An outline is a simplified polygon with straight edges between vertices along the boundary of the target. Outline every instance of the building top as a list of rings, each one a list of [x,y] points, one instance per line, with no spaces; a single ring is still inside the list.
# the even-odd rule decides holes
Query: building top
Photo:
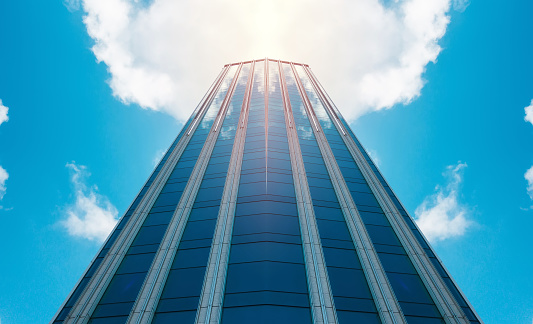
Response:
[[[239,62],[229,63],[224,65],[224,67],[241,64],[242,63],[244,64],[254,62],[252,61],[259,62],[264,61],[265,59],[270,61],[272,62],[291,63],[295,65],[301,65],[299,66],[309,67],[309,65],[307,64],[294,62],[283,60],[278,60],[266,57],[267,58],[262,58],[260,59],[243,61]]]

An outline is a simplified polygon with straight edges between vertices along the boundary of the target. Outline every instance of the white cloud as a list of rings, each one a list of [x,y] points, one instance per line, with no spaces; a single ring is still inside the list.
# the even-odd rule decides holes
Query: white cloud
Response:
[[[9,175],[5,169],[1,166],[0,167],[0,200],[2,199],[6,192],[6,186],[5,184],[7,180],[9,177]]]
[[[525,112],[526,116],[525,114],[524,120],[533,124],[533,101],[532,99],[530,105],[524,108]]]
[[[459,163],[456,165],[448,166],[445,174],[447,178],[448,182],[445,187],[439,186],[436,187],[436,192],[426,198],[422,204],[417,208],[415,212],[417,224],[428,239],[433,242],[440,241],[450,238],[464,235],[466,231],[473,223],[468,217],[468,208],[459,202],[458,198],[460,185],[463,179],[463,170],[467,167],[466,163]]]
[[[0,126],[3,122],[7,122],[9,119],[8,112],[9,108],[3,105],[1,98],[0,101]]]
[[[95,186],[88,187],[86,184],[86,178],[90,175],[85,166],[77,165],[74,162],[65,164],[69,170],[71,175],[71,181],[73,185],[76,199],[74,203],[66,208],[66,219],[59,223],[65,227],[70,235],[100,242],[104,241],[116,224],[118,214],[117,210],[109,201],[106,197],[98,193],[98,188]]]
[[[155,0],[151,1],[127,0],[81,0],[87,32],[95,42],[92,50],[98,61],[106,63],[110,76],[109,84],[115,96],[126,103],[136,103],[145,108],[167,112],[181,120],[189,115],[223,64],[265,56],[308,63],[331,94],[346,117],[352,119],[366,112],[389,108],[398,103],[406,104],[418,97],[425,82],[422,77],[428,63],[435,62],[441,48],[438,43],[445,33],[450,20],[449,13],[452,7],[460,10],[466,8],[466,0],[413,0],[395,1],[386,5],[381,0],[285,1],[281,0],[229,1]],[[66,6],[74,9],[80,0],[66,0]]]
[[[458,11],[463,13],[470,4],[470,0],[453,0],[453,9]]]
[[[376,151],[374,150],[367,150],[367,152],[370,157],[376,166],[379,167],[381,165],[381,161]]]
[[[158,165],[158,164],[164,156],[167,150],[161,149],[157,151],[152,161],[153,168],[154,167]]]
[[[532,167],[528,169],[524,175],[525,179],[527,180],[528,184],[527,190],[529,195],[532,200],[533,198],[533,165]]]
[[[81,7],[81,0],[64,0],[63,3],[69,11],[73,12],[80,9]]]

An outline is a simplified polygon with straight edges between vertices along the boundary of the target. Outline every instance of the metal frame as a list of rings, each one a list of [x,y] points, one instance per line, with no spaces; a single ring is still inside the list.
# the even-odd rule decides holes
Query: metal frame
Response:
[[[198,191],[208,164],[244,64],[251,64],[220,207],[199,303],[195,324],[219,324],[221,317],[237,196],[246,137],[248,115],[255,73],[255,65],[264,62],[265,70],[265,127],[268,127],[269,63],[277,64],[295,189],[312,315],[315,324],[338,323],[337,316],[328,276],[302,157],[287,88],[283,64],[289,65],[295,77],[296,84],[347,224],[382,322],[388,324],[405,324],[406,320],[344,179],[295,67],[301,66],[364,177],[427,290],[446,323],[469,323],[468,318],[449,289],[397,207],[363,154],[364,148],[358,146],[338,110],[307,64],[265,59],[226,64],[198,105],[184,128],[173,143],[174,148],[162,166],[156,166],[148,179],[161,167],[151,184],[69,312],[63,323],[87,323],[116,272],[135,237],[190,140],[192,134],[197,128],[232,66],[238,65],[237,69],[188,181],[128,319],[128,324],[150,323],[153,317]],[[85,276],[112,236],[120,222],[115,227],[50,322],[54,322],[61,313]],[[479,322],[483,322],[429,243],[422,234],[423,239]],[[268,133],[266,129],[266,159],[268,164]],[[400,206],[407,212],[401,201]]]
[[[424,241],[428,246],[430,250],[439,262],[446,274],[450,279],[456,288],[459,292],[461,296],[465,301],[467,305],[474,314],[480,323],[484,323],[466,296],[448,270],[427,239],[423,234],[416,222],[412,221],[413,224],[419,232]],[[320,89],[321,93],[325,100],[326,100],[331,104],[332,112],[336,118],[333,118],[333,120],[340,125],[344,125],[343,124],[338,116],[340,113],[335,105],[327,93],[310,68],[306,66],[305,70],[311,80],[315,83],[314,87]],[[394,190],[389,184],[387,180],[382,176],[383,179],[395,196],[405,212],[406,212],[411,219],[413,219],[403,204]],[[346,134],[342,126],[338,126],[342,131],[344,135]],[[352,133],[353,136],[358,140],[356,135]],[[368,156],[369,156],[364,147],[363,149]]]
[[[242,106],[235,139],[221,202],[214,236],[207,267],[196,317],[195,323],[218,323],[221,316],[229,255],[231,244],[234,217],[241,170],[244,146],[246,136],[248,111],[253,84],[255,67],[255,61],[253,61],[247,83],[247,86]]]
[[[297,201],[298,213],[306,267],[310,300],[314,323],[338,323],[337,316],[326,267],[321,243],[308,184],[303,160],[296,131],[290,124],[290,119],[294,125],[293,115],[281,62],[278,60],[278,64],[280,79],[280,85],[284,106],[286,125],[295,191]]]
[[[73,294],[80,283],[87,273],[106,245],[120,223],[120,222],[124,216],[124,214],[117,222],[113,229],[101,246],[101,247],[91,261],[81,277],[79,279],[49,323],[52,324],[57,318]],[[224,77],[228,67],[224,66],[219,74],[210,86],[207,92],[205,93],[200,102],[184,125],[188,125],[189,121],[193,121],[199,116],[198,112],[204,105],[206,97],[210,96],[214,88],[218,88],[218,84]],[[148,178],[126,210],[127,213],[145,186],[156,170],[160,163],[158,163],[153,169]],[[171,146],[181,134],[188,136],[191,129],[195,127],[192,122],[191,122],[187,129],[183,128],[176,138],[172,143]],[[171,147],[169,147],[163,156],[167,154]],[[130,216],[130,220],[135,213],[135,212]],[[168,161],[171,157],[169,156]],[[80,296],[83,294],[83,291]]]
[[[159,194],[161,190],[188,143],[191,137],[187,136],[182,136],[178,143],[152,183],[144,196],[127,222],[114,243],[105,256],[102,262],[81,294],[65,319],[63,323],[84,323],[88,321],[91,314],[103,294],[126,252],[141,226],[149,211]],[[229,69],[227,68],[221,72],[218,79],[207,96],[204,95],[205,101],[196,108],[198,115],[204,115],[217,90],[222,83]],[[196,126],[191,124],[189,130]]]
[[[351,137],[344,132],[343,139],[351,154],[366,180],[374,195],[384,212],[398,238],[402,244],[412,263],[446,323],[469,323],[469,321],[453,296],[446,286],[410,229],[392,201],[379,181],[368,163]],[[312,77],[308,74],[329,115],[338,118],[334,112],[328,101],[324,101],[324,96],[321,89],[317,88]],[[338,123],[334,123],[337,127],[345,126]]]
[[[359,213],[329,145],[322,131],[320,124],[318,124],[320,128],[317,127],[314,133],[337,196],[358,255],[366,278],[373,296],[380,317],[383,323],[406,323],[405,319],[376,252],[373,247],[370,237],[359,214]],[[298,74],[293,64],[290,64],[301,96],[308,115],[316,119],[317,117],[305,91]]]
[[[159,248],[131,312],[127,322],[128,324],[150,323],[154,314],[161,294],[181,239],[192,207],[209,161],[213,149],[220,131],[217,127],[220,121],[224,119],[230,101],[233,95],[239,75],[242,69],[242,64],[240,64],[237,70],[223,102],[215,119],[210,132],[202,149],[178,204],[171,221],[166,231]]]

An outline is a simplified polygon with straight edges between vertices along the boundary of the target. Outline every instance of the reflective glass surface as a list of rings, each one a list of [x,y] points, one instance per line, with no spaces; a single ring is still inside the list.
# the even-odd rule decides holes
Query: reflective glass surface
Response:
[[[353,140],[369,164],[387,193],[398,209],[400,213],[404,218],[416,238],[430,258],[436,269],[442,277],[449,290],[450,290],[465,313],[470,321],[473,323],[480,323],[460,293],[458,289],[449,277],[439,260],[435,257],[425,238],[421,234],[415,225],[412,218],[408,214],[396,196],[388,185],[381,173],[375,165],[369,155],[354,134],[346,121],[339,112],[335,111],[336,116],[337,116],[347,132]],[[302,76],[302,82],[309,82],[309,80],[304,80],[308,77]],[[324,111],[322,112],[317,112],[317,114],[328,114]],[[309,83],[307,87],[312,88]],[[328,119],[324,115],[324,120]],[[300,68],[303,72],[303,68]]]
[[[219,150],[220,147],[232,147],[240,116],[251,64],[244,64],[240,73],[223,122],[212,154],[203,177],[177,250],[157,307],[153,323],[163,323],[174,320],[185,323],[193,323],[195,317],[209,256],[210,249],[228,170],[232,150]]]
[[[237,69],[233,66],[227,74],[217,93],[192,136],[184,152],[177,163],[148,215],[137,234],[91,317],[91,319],[105,318],[122,315],[129,312],[140,290],[163,237],[172,218],[172,214],[179,202],[183,191],[193,169],[202,147],[206,140]]]
[[[239,186],[227,276],[222,317],[222,323],[311,323],[307,283],[289,152],[277,65],[270,62],[268,71],[269,87],[264,87],[264,68],[259,69],[253,87],[250,106],[240,182]],[[268,109],[265,109],[265,88],[268,88]]]
[[[438,321],[442,319],[433,301],[411,263],[393,230],[351,154],[313,87],[303,67],[298,66],[296,70],[322,129],[324,133],[350,191],[354,202],[358,210],[362,212],[362,218],[371,239],[396,296],[404,313],[406,308],[416,305],[431,309],[433,311],[418,315],[430,321],[433,316]],[[415,323],[416,319],[406,318],[410,324]]]
[[[337,310],[342,312],[338,316],[339,323],[350,323],[357,321],[364,323],[380,323],[376,308],[356,251],[337,198],[312,128],[312,122],[307,112],[297,86],[295,77],[291,68],[288,64],[284,64],[285,77],[296,128],[300,145],[304,147],[302,155],[320,236],[322,240],[324,255],[332,292]]]
[[[276,60],[258,60],[252,72],[252,62],[245,62],[238,76],[239,63],[231,65],[203,109],[191,116],[112,233],[53,323],[62,323],[129,221],[138,217],[134,212],[181,139],[189,139],[186,146],[148,212],[91,316],[89,323],[126,323],[185,189],[195,181],[198,189],[188,198],[192,203],[183,214],[185,225],[177,244],[172,250],[172,260],[155,309],[152,323],[194,323],[204,282],[228,171],[236,166],[230,164],[237,132],[243,104],[250,89],[245,138],[231,238],[223,300],[221,322],[225,324],[256,323],[312,323],[306,266],[313,266],[304,257],[300,227],[296,194],[286,124],[287,117],[296,133],[304,168],[336,313],[340,324],[355,323],[377,324],[381,321],[356,248],[319,145],[329,145],[334,157],[404,315],[409,324],[444,323],[441,315],[345,142],[353,140],[450,291],[472,323],[480,323],[437,257],[346,122],[333,105],[329,106],[315,86],[319,86],[309,70],[298,64],[281,63],[282,72]],[[215,127],[220,130],[201,178],[191,180],[191,175],[209,135]],[[281,77],[283,74],[290,107],[284,107]],[[237,77],[233,94],[225,100],[234,77]],[[218,120],[223,102],[228,104],[225,114]],[[246,87],[251,72],[253,77],[251,89]],[[195,124],[195,131],[187,135],[188,128]],[[315,137],[315,132],[323,132],[326,141],[320,136]],[[337,129],[341,125],[345,128],[346,136]]]

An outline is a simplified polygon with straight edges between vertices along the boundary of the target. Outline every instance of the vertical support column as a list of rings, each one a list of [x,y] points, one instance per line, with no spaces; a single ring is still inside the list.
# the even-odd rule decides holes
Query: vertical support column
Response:
[[[122,230],[113,245],[104,258],[101,264],[72,308],[64,323],[86,323],[108,285],[121,262],[128,248],[138,232],[155,201],[190,140],[190,133],[196,129],[199,121],[207,110],[217,91],[224,79],[230,67],[226,67],[221,73],[211,89],[204,97],[203,102],[195,109],[196,115],[186,132],[186,136],[182,136],[178,143],[164,165],[159,172],[147,192]]]
[[[208,323],[219,323],[223,303],[225,282],[229,257],[234,217],[242,163],[243,152],[247,128],[247,120],[253,82],[255,66],[256,62],[254,61],[251,68],[240,116],[239,125],[236,134],[229,167],[219,211],[216,227],[203,286],[195,323],[201,324]]]
[[[188,219],[190,211],[195,199],[206,169],[220,130],[219,124],[224,120],[227,110],[229,104],[233,95],[241,69],[243,64],[241,62],[234,77],[222,104],[218,114],[214,122],[210,133],[204,145],[189,179],[169,225],[166,231],[159,248],[138,296],[131,314],[128,319],[128,323],[150,323],[152,319],[169,272],[172,263]]]
[[[314,133],[326,166],[343,212],[360,260],[382,322],[385,323],[407,323],[402,313],[378,256],[374,249],[369,235],[353,200],[332,152],[318,122],[316,122],[316,116],[304,90],[297,72],[291,62],[291,67],[294,74],[298,89],[302,98],[307,112],[311,119],[315,121],[315,126]]]
[[[343,140],[361,171],[384,212],[398,238],[404,247],[411,261],[435,303],[446,323],[469,323],[468,319],[447,287],[429,259],[416,238],[399,212],[377,177],[353,140],[346,132],[335,111],[312,75],[306,67],[306,71],[316,91],[320,96],[329,115],[333,119],[338,130],[343,133]]]
[[[285,111],[286,126],[294,181],[294,185],[297,202],[299,219],[308,279],[310,301],[313,318],[315,324],[338,323],[322,249],[319,236],[311,198],[306,176],[301,152],[296,131],[292,125],[294,125],[291,106],[288,98],[288,94],[281,62],[278,61],[281,88]]]

